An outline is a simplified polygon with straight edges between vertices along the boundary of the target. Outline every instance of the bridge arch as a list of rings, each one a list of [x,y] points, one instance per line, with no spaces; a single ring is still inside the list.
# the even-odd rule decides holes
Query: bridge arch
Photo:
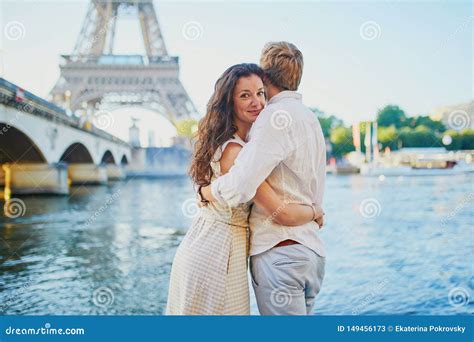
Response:
[[[123,155],[120,162],[121,165],[128,165],[129,161],[128,163],[128,159],[126,155]]]
[[[103,155],[101,160],[101,164],[116,164],[115,158],[110,150],[107,150]]]
[[[85,145],[79,142],[75,142],[70,145],[63,153],[60,158],[60,161],[70,163],[92,163],[94,162],[91,154]]]
[[[45,163],[46,160],[45,156],[36,143],[23,131],[7,123],[0,122],[0,164],[7,163]]]

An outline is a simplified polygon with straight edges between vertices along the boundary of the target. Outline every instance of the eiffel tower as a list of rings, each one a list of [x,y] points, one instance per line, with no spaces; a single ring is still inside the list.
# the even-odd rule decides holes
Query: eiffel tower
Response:
[[[198,118],[196,109],[179,79],[179,64],[178,57],[168,55],[152,0],[133,0],[127,1],[105,0],[91,0],[86,16],[72,55],[61,55],[64,61],[60,67],[60,78],[50,93],[54,102],[74,112],[79,109],[96,110],[106,108],[114,108],[126,105],[138,106],[150,109],[163,115],[175,124],[181,119]],[[114,55],[113,50],[117,19],[125,15],[131,15],[139,19],[146,55]]]

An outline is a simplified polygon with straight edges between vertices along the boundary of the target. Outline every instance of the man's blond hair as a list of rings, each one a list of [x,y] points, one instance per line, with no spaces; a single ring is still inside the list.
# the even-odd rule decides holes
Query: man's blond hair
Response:
[[[283,90],[297,90],[302,77],[303,67],[303,56],[300,50],[292,43],[283,41],[279,42],[271,42],[266,44],[263,49],[260,60],[260,65],[264,71],[266,79],[273,85]]]

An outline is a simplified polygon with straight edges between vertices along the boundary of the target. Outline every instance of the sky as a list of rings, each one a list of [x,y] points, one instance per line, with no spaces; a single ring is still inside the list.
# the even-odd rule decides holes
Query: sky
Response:
[[[413,1],[388,0],[384,1],[183,1],[153,1],[169,54],[180,57],[180,79],[202,116],[217,79],[228,66],[244,62],[258,62],[262,46],[269,41],[286,40],[292,42],[304,53],[305,67],[300,89],[305,104],[341,118],[348,124],[365,120],[374,120],[377,110],[388,104],[397,104],[409,115],[427,115],[439,107],[465,103],[473,99],[473,4],[469,1]],[[10,81],[46,99],[59,76],[59,54],[71,54],[80,31],[88,6],[88,1],[0,1],[0,24],[2,31],[0,42],[0,75]],[[174,132],[172,125],[156,113],[125,108],[114,112],[114,125],[108,130],[127,140],[131,115],[140,118],[139,124],[142,129],[142,141],[146,146],[146,136],[149,130],[155,131],[155,143],[166,145]],[[125,17],[118,22],[114,54],[145,54],[137,20]],[[18,22],[21,33],[13,39],[6,28]],[[191,27],[197,30],[187,34],[185,29]]]

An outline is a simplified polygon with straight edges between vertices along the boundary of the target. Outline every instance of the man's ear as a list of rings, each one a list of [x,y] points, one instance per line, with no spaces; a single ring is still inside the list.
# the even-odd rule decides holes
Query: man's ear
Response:
[[[263,84],[264,82],[264,87],[267,87],[269,83],[269,80],[266,74],[264,73],[262,78]]]

